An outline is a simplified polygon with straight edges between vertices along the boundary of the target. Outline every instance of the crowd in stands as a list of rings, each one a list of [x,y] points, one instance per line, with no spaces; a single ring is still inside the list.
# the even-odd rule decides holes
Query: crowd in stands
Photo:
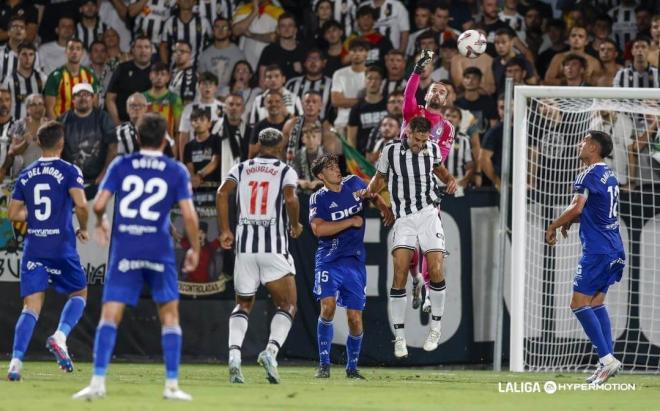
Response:
[[[649,0],[240,0],[2,0],[0,9],[0,179],[16,177],[21,169],[41,155],[35,137],[38,126],[48,119],[59,119],[67,128],[63,158],[82,168],[87,196],[92,197],[113,157],[138,150],[135,124],[144,112],[160,112],[169,124],[168,154],[184,162],[191,173],[197,203],[212,204],[214,191],[233,164],[258,154],[258,132],[270,126],[282,130],[288,145],[282,155],[299,173],[301,190],[310,193],[321,185],[310,170],[312,161],[325,152],[342,153],[342,143],[354,147],[373,164],[383,146],[401,134],[403,88],[421,49],[433,50],[435,62],[422,73],[417,102],[423,105],[426,91],[433,82],[444,82],[449,92],[444,114],[458,131],[446,163],[462,187],[500,185],[505,78],[513,78],[513,84],[660,88],[660,3]],[[473,28],[482,30],[489,41],[487,52],[475,60],[458,54],[455,44],[461,31]],[[639,153],[656,138],[657,118],[649,120],[647,138],[629,142]],[[633,176],[626,183],[634,187]]]

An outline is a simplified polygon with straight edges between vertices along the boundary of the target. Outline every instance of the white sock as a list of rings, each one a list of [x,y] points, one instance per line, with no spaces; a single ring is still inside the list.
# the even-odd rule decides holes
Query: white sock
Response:
[[[441,319],[444,312],[445,301],[446,293],[446,289],[445,280],[438,282],[430,282],[429,287],[429,292],[431,304],[431,328],[436,330],[440,329],[441,323]]]
[[[165,386],[166,389],[177,390],[178,388],[178,379],[166,379]]]
[[[67,337],[62,331],[58,330],[51,336],[57,341],[57,343],[61,345],[65,345],[66,343]]]
[[[407,302],[406,289],[396,289],[392,288],[390,291],[390,320],[394,330],[395,338],[405,338],[405,331],[404,327]]]
[[[105,376],[101,376],[93,375],[91,379],[90,386],[95,387],[104,387],[105,385]]]
[[[610,353],[605,356],[600,358],[599,361],[604,365],[608,365],[612,363],[615,359],[615,357]]]
[[[286,340],[286,339],[291,328],[293,319],[289,313],[279,309],[272,318],[269,339],[266,349],[272,353],[274,357],[277,357],[279,350]]]
[[[240,310],[238,305],[236,306],[231,315],[229,321],[229,338],[228,336],[229,352],[231,356],[232,351],[238,351],[239,360],[240,362],[240,351],[248,326],[248,314],[244,311]]]
[[[241,352],[240,349],[235,348],[231,348],[229,351],[229,361],[227,362],[231,363],[229,364],[236,363],[240,364],[242,360]]]

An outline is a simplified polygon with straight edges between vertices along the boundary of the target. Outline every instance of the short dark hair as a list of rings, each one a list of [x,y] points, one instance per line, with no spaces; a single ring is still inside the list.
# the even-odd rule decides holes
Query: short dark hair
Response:
[[[550,19],[547,24],[548,28],[550,27],[554,27],[559,29],[564,32],[566,28],[566,24],[564,20],[560,19]]]
[[[28,49],[34,51],[36,54],[37,49],[35,45],[32,43],[28,42],[24,42],[20,44],[18,48],[18,53],[20,54],[21,51],[25,49]]]
[[[315,54],[319,54],[323,60],[325,57],[322,50],[316,47],[312,47],[305,52],[305,59],[309,58],[310,55]]]
[[[638,35],[632,42],[633,47],[635,43],[640,42],[646,42],[649,47],[652,43],[651,39],[647,36],[643,35]]]
[[[324,23],[321,28],[322,33],[324,33],[330,29],[331,28],[337,28],[343,31],[345,29],[344,28],[338,21],[334,20],[329,20]]]
[[[157,62],[151,65],[150,70],[150,72],[160,72],[165,71],[169,73],[170,71],[168,66],[164,63],[160,61]]]
[[[578,61],[584,70],[585,69],[587,68],[587,60],[583,57],[577,54],[573,53],[569,53],[569,54],[565,56],[562,62],[562,67],[566,64],[571,61]]]
[[[463,77],[465,77],[469,75],[475,75],[479,77],[481,79],[483,75],[482,71],[477,67],[472,66],[464,69],[463,73]]]
[[[446,106],[444,110],[445,112],[450,111],[455,113],[458,114],[459,118],[462,119],[462,112],[460,108],[453,106]]]
[[[192,110],[190,117],[191,120],[197,119],[203,117],[210,121],[211,119],[209,111],[199,107],[197,107]]]
[[[378,18],[376,9],[368,5],[366,5],[359,8],[356,13],[356,18],[359,18],[365,16],[370,16],[375,20]]]
[[[141,147],[146,148],[159,148],[164,140],[168,125],[166,120],[160,113],[152,112],[147,112],[139,120],[137,124],[137,131],[138,137]]]
[[[149,41],[147,42],[151,43],[151,38],[145,34],[144,33],[140,33],[132,40],[131,44],[131,48],[133,48],[139,40],[140,41]]]
[[[608,38],[603,39],[601,42],[601,44],[607,43],[612,45],[618,53],[619,51],[619,47],[617,43],[612,39],[608,37]]]
[[[277,71],[281,72],[279,73],[283,75],[284,75],[284,72],[280,65],[276,64],[269,64],[271,65],[267,65],[265,68],[264,74],[268,72]]]
[[[454,38],[450,38],[445,40],[444,41],[439,47],[441,49],[456,49],[457,47],[457,40]]]
[[[318,96],[318,97],[322,99],[322,95],[319,91],[311,89],[310,89],[303,93],[303,98],[308,95]]]
[[[210,82],[218,86],[219,82],[218,78],[214,73],[207,71],[200,73],[198,79],[198,83],[206,82]]]
[[[374,72],[379,74],[382,80],[385,76],[383,69],[379,66],[374,64],[371,65],[367,66],[365,73],[365,77],[370,72]]]
[[[384,120],[389,119],[396,121],[400,128],[401,126],[401,119],[393,115],[389,114],[387,114],[381,119],[380,124],[382,124]]]
[[[324,169],[332,164],[339,164],[338,157],[334,154],[330,153],[326,153],[314,160],[312,164],[311,170],[313,175],[317,177],[321,174]]]
[[[84,44],[82,40],[76,37],[71,37],[66,43],[66,48],[68,48],[69,44],[72,43],[76,43],[80,44],[84,49]]]
[[[495,32],[495,36],[506,35],[510,38],[512,39],[516,37],[516,34],[511,27],[503,27],[498,29]]]
[[[505,67],[506,68],[517,66],[521,68],[522,70],[526,70],[526,66],[524,61],[522,57],[520,57],[516,56],[508,61]]]
[[[613,144],[611,136],[609,134],[602,131],[593,130],[589,130],[587,133],[591,136],[591,139],[597,142],[600,147],[600,157],[605,158],[610,157],[611,153],[613,149]]]
[[[348,49],[350,50],[348,51],[353,50],[357,48],[361,48],[367,51],[368,51],[372,48],[371,47],[370,43],[363,39],[358,37],[359,38],[356,38],[350,43]]]
[[[608,14],[604,13],[599,13],[594,19],[594,21],[602,21],[607,22],[610,28],[610,30],[612,29],[613,21],[613,20]]]
[[[51,149],[55,147],[59,140],[64,138],[64,126],[60,123],[56,121],[49,121],[38,128],[37,135],[38,141],[41,148],[46,149]]]
[[[22,21],[26,26],[27,24],[27,20],[25,16],[24,15],[20,15],[17,14],[13,15],[12,15],[7,26],[9,28],[14,21]]]
[[[397,89],[387,94],[387,99],[388,101],[390,97],[403,97],[403,92],[401,89]]]
[[[410,121],[409,126],[412,132],[422,132],[427,133],[431,131],[431,124],[429,120],[422,116],[417,116]]]
[[[105,48],[106,47],[105,43],[100,40],[96,39],[95,40],[91,42],[88,48],[88,52],[92,52],[91,51],[95,45],[101,45]]]
[[[180,40],[176,40],[174,44],[182,44],[186,46],[187,46],[192,52],[193,48],[190,42],[186,40],[182,39],[178,39]]]
[[[405,59],[406,56],[404,52],[398,49],[392,48],[394,49],[390,49],[385,55],[385,56],[396,55],[403,57]]]
[[[291,13],[287,12],[285,12],[281,14],[278,19],[278,23],[283,20],[286,19],[291,19],[295,22],[293,23],[297,23],[296,20],[295,16]]]

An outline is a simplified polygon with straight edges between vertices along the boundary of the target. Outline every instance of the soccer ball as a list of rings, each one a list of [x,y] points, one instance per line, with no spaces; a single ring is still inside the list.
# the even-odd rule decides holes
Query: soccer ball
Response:
[[[457,47],[459,52],[464,56],[473,59],[478,57],[485,52],[487,45],[487,40],[483,33],[476,30],[467,30],[460,35],[457,41]]]

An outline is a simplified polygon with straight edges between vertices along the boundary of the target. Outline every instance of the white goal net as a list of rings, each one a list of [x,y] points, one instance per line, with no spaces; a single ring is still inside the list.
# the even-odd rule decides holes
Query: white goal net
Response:
[[[572,283],[581,250],[577,224],[573,226],[567,239],[560,238],[556,247],[548,247],[544,241],[545,228],[571,203],[574,178],[584,167],[578,158],[578,144],[590,129],[605,131],[612,136],[614,144],[613,159],[607,160],[616,173],[621,187],[618,212],[621,233],[626,251],[626,268],[621,282],[611,287],[605,302],[611,318],[615,356],[622,361],[626,371],[657,372],[660,368],[660,135],[657,127],[660,116],[659,90],[601,88],[517,87],[515,96],[513,145],[514,149],[513,174],[512,290],[511,322],[511,370],[516,371],[574,371],[594,368],[597,358],[596,354],[569,306],[572,292]]]

